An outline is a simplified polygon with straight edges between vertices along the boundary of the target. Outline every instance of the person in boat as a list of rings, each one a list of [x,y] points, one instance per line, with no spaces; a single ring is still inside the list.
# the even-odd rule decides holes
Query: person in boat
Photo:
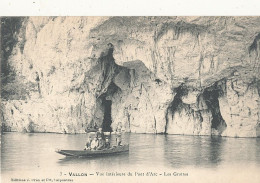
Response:
[[[105,140],[105,138],[104,134],[102,130],[102,128],[99,128],[97,132],[96,133],[96,137],[99,139],[100,136],[102,139],[103,140]]]
[[[105,148],[109,149],[110,147],[110,142],[108,137],[106,137],[105,142]]]
[[[91,146],[91,150],[96,150],[99,145],[99,142],[96,136],[93,141],[92,139]]]
[[[92,139],[90,135],[87,142],[86,143],[84,151],[85,150],[90,150],[91,148]]]
[[[97,150],[100,150],[104,149],[105,145],[105,144],[104,140],[100,137],[99,136],[98,143],[99,141],[98,145]]]
[[[119,122],[116,130],[116,145],[119,146],[121,145],[122,137],[122,124],[123,123]]]

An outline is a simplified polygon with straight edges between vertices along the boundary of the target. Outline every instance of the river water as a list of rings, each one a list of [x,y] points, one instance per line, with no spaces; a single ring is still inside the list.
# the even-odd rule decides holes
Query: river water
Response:
[[[158,174],[167,171],[173,172],[174,171],[188,173],[194,180],[201,177],[201,175],[210,174],[217,177],[217,175],[228,176],[231,180],[240,175],[238,182],[244,177],[242,173],[246,174],[258,182],[260,182],[260,138],[230,138],[220,137],[198,136],[165,135],[143,134],[131,134],[127,133],[123,134],[123,143],[130,143],[130,148],[129,153],[125,153],[120,155],[86,159],[82,158],[67,158],[55,152],[55,149],[83,149],[88,136],[84,134],[71,135],[67,134],[36,133],[3,133],[1,139],[1,162],[2,180],[9,181],[16,176],[16,178],[22,177],[27,178],[37,174],[46,176],[47,175],[69,177],[68,172],[83,172],[94,173],[97,171],[122,171],[134,173],[141,170],[158,172]],[[116,136],[112,135],[111,140],[113,145]],[[182,178],[188,182],[190,182],[190,180]]]

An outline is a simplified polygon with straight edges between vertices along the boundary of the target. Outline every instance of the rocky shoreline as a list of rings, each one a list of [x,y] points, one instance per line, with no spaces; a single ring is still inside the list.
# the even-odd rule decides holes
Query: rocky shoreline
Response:
[[[108,121],[112,124],[105,124],[115,130],[120,121],[125,131],[135,133],[158,133],[189,135],[215,135],[233,137],[260,137],[260,64],[259,60],[260,46],[260,17],[254,17],[30,17],[20,18],[20,29],[16,28],[12,36],[15,40],[12,45],[4,44],[2,48],[6,50],[4,60],[9,69],[4,76],[5,80],[2,84],[3,88],[1,92],[1,111],[2,131],[68,133],[85,133],[86,129],[95,125],[101,126]]]

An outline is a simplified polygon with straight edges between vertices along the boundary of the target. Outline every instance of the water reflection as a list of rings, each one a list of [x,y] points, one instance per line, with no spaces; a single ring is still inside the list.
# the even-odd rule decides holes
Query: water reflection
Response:
[[[222,154],[224,160],[230,162],[228,163],[233,164],[250,165],[255,164],[259,165],[260,163],[260,155],[259,157],[260,149],[259,147],[260,143],[259,138],[225,138],[226,143],[225,143],[224,147],[224,151]]]
[[[223,161],[221,156],[225,142],[221,137],[196,136],[186,136],[166,135],[164,139],[164,151],[165,163],[170,165],[172,167],[179,168],[187,166],[212,167],[215,167]]]
[[[210,148],[209,155],[210,155],[209,159],[211,163],[212,164],[216,166],[220,164],[223,159],[222,158],[223,147],[225,146],[225,139],[221,138],[223,137],[216,136],[212,136],[210,140]]]
[[[141,134],[126,134],[122,135],[123,143],[130,143],[129,153],[111,156],[107,156],[95,158],[67,158],[54,152],[56,148],[65,149],[83,149],[87,136],[86,134],[73,135],[57,134],[39,134],[5,133],[2,135],[1,154],[1,166],[2,172],[10,172],[18,170],[33,170],[40,171],[49,167],[56,169],[67,167],[71,169],[80,169],[84,170],[89,169],[105,169],[109,170],[114,169],[153,167],[178,168],[194,167],[197,168],[218,168],[227,165],[237,166],[238,165],[249,165],[260,166],[260,138],[227,138],[219,137],[197,136],[165,135]],[[111,137],[112,144],[115,143],[115,137],[113,134]]]

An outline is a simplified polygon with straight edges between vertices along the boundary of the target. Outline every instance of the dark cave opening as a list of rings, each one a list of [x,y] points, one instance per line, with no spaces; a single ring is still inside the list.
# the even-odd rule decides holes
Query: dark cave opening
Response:
[[[208,107],[212,114],[211,128],[213,128],[220,131],[221,133],[224,129],[222,128],[226,128],[226,124],[221,114],[219,104],[218,98],[219,98],[221,91],[217,90],[206,90],[203,92],[203,96]]]
[[[181,108],[184,107],[185,107],[188,105],[184,106],[186,105],[182,103],[181,97],[187,94],[188,92],[187,88],[182,84],[183,85],[181,85],[177,88],[175,89],[176,95],[175,95],[173,100],[169,106],[166,113],[166,117],[164,118],[166,118],[165,133],[167,133],[168,125],[168,121],[169,121],[168,117],[168,113],[171,112],[173,116],[174,111],[176,111]]]
[[[173,101],[172,102],[170,106],[170,107],[172,111],[176,111],[177,110],[179,106],[183,104],[184,105],[182,102],[182,98],[181,100],[182,96],[183,96],[188,94],[188,90],[183,84],[181,85],[177,88],[176,89],[176,94]]]
[[[121,91],[121,89],[113,82],[111,82],[107,89],[107,91],[100,96],[100,98],[102,101],[103,115],[104,113],[103,120],[103,121],[101,126],[104,132],[112,132],[111,123],[112,125],[112,106],[114,94]]]
[[[1,72],[3,75],[3,77],[6,77],[12,73],[12,70],[10,66],[7,61],[8,61],[9,56],[12,54],[13,49],[17,43],[19,38],[18,38],[20,30],[22,26],[23,22],[26,18],[20,17],[3,17],[0,19],[1,27],[0,31],[1,35],[1,45],[2,47],[1,52],[2,50],[1,57]],[[24,44],[20,44],[21,53],[23,50]],[[8,82],[6,78],[6,81],[5,79],[1,82]]]
[[[113,101],[109,100],[104,99],[102,102],[104,107],[104,117],[102,125],[102,128],[104,132],[111,132],[112,130],[111,126],[112,122],[111,112],[112,102]]]
[[[216,130],[221,134],[225,129],[227,125],[226,125],[225,121],[222,116],[220,110],[219,102],[218,98],[223,94],[222,90],[216,86],[213,87],[205,89],[202,95],[205,100],[207,107],[208,105],[208,110],[210,110],[212,114],[211,128]],[[183,85],[182,85],[175,89],[176,94],[170,106],[168,107],[166,115],[166,120],[165,133],[167,133],[169,112],[173,115],[175,111],[177,111],[182,108],[186,108],[189,112],[194,112],[192,108],[189,105],[182,102],[182,96],[184,96],[188,94],[188,88],[187,88]]]

